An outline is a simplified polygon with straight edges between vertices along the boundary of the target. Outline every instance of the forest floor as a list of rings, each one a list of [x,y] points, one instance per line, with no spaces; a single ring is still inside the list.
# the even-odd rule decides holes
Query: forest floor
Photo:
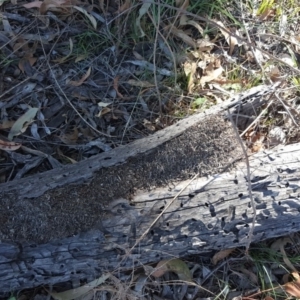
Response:
[[[300,5],[298,1],[255,0],[239,1],[212,0],[140,1],[131,0],[109,1],[52,0],[30,1],[0,0],[1,15],[0,36],[0,184],[78,162],[152,134],[190,115],[199,113],[233,96],[256,86],[278,83],[278,89],[269,102],[256,109],[251,122],[244,128],[239,128],[241,136],[248,148],[250,154],[279,145],[299,142],[300,138],[300,87]],[[211,274],[210,280],[206,280],[200,293],[192,298],[187,289],[183,299],[234,299],[233,293],[239,299],[286,299],[288,294],[300,298],[300,285],[296,274],[293,288],[281,289],[279,283],[283,285],[286,272],[286,252],[272,250],[273,240],[265,244],[254,246],[247,257],[240,250],[222,255],[225,260],[229,254],[234,256],[217,267],[209,265],[203,267],[203,278]],[[192,170],[193,159],[198,158],[183,151],[180,155],[190,157],[190,165],[172,170],[172,179],[187,179],[199,170]],[[299,254],[296,239],[292,242],[282,239],[282,244],[296,269],[299,263]],[[222,144],[216,137],[231,130],[220,120],[212,124],[212,149]],[[231,155],[236,141],[230,145],[229,140],[234,140],[232,131],[223,141]],[[164,294],[162,285],[156,291],[156,299],[172,299],[169,293]],[[135,178],[123,192],[129,195],[131,189],[138,188]],[[20,297],[42,297],[41,290],[37,293],[30,291]],[[158,185],[171,178],[157,178],[149,184]],[[237,269],[237,262],[244,258],[247,268]],[[161,157],[161,161],[154,166],[159,176],[159,167],[167,158]],[[105,185],[112,175],[104,173],[102,177]],[[79,228],[70,225],[71,231],[67,234],[75,234]],[[196,139],[201,137],[190,132],[187,139]],[[89,226],[86,219],[82,219],[82,230]],[[176,287],[170,284],[174,297],[181,297],[175,293]],[[91,214],[94,209],[92,203],[85,213]],[[124,298],[133,299],[133,294],[123,293]],[[107,300],[115,294],[107,292]],[[202,170],[202,175],[208,174],[210,170]],[[57,224],[56,234],[62,224]],[[84,210],[78,205],[77,212]],[[176,159],[172,157],[174,168]],[[111,193],[111,197],[121,196]],[[50,231],[46,238],[51,238]],[[125,172],[121,177],[126,178]]]

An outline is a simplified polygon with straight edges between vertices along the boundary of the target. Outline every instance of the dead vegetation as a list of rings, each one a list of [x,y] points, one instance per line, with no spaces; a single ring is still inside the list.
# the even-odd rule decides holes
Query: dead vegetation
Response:
[[[251,110],[246,116],[237,112],[233,119],[239,126],[240,134],[252,153],[282,144],[299,142],[300,105],[299,94],[300,34],[299,1],[276,1],[270,0],[254,1],[149,1],[139,2],[135,0],[87,2],[77,0],[11,1],[0,0],[1,9],[0,50],[0,150],[0,182],[7,182],[84,160],[158,131],[189,115],[197,113],[223,101],[233,95],[257,86],[278,83],[278,89],[261,106]],[[215,260],[216,266],[210,263],[211,253],[205,258],[186,258],[186,263],[178,259],[180,266],[164,262],[166,269],[157,277],[157,270],[143,271],[126,285],[111,275],[109,286],[90,285],[92,292],[84,299],[92,299],[97,294],[107,298],[123,299],[155,299],[202,299],[206,297],[233,299],[236,295],[243,299],[285,299],[284,291],[299,298],[299,278],[293,272],[294,284],[288,284],[285,277],[287,260],[283,248],[287,246],[286,239],[280,246],[281,256],[271,255],[268,251],[277,241],[253,247],[246,258],[241,250],[219,254],[221,258]],[[69,234],[88,228],[96,219],[92,214],[92,203],[90,207],[77,207],[73,220],[78,226],[69,227]],[[287,269],[295,272],[298,267],[298,240],[293,240],[288,248],[288,255],[295,258]],[[187,164],[177,176],[187,178],[199,172]],[[158,183],[154,179],[146,183],[153,186],[165,182],[169,179],[167,170]],[[137,187],[135,178],[125,189],[129,197]],[[6,229],[5,238],[23,232]],[[118,195],[102,190],[102,194],[109,194],[108,201]],[[90,214],[88,220],[82,217],[85,208]],[[189,279],[182,276],[181,266],[189,275]],[[2,211],[3,220],[7,217],[6,206]],[[60,213],[73,211],[66,206]],[[221,264],[217,261],[232,257]],[[31,290],[27,298],[35,296]],[[56,299],[70,299],[70,295],[60,298]],[[190,163],[195,158],[190,154]]]

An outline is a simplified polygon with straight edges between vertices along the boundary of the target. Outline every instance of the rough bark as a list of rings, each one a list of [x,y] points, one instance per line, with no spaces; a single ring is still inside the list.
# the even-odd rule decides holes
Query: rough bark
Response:
[[[85,280],[90,281],[106,272],[116,270],[120,276],[132,268],[156,262],[162,259],[191,254],[200,254],[208,251],[247,245],[253,218],[253,208],[249,196],[245,167],[240,165],[233,171],[208,178],[200,178],[192,182],[179,196],[150,230],[128,257],[124,256],[140,236],[150,228],[151,223],[186,183],[180,182],[172,188],[159,189],[149,192],[139,192],[130,204],[125,200],[117,200],[111,204],[112,217],[104,221],[105,234],[97,229],[61,240],[41,245],[31,244],[14,244],[9,242],[0,244],[0,284],[2,294],[21,289],[35,287],[39,285],[53,285],[60,282]],[[270,238],[284,235],[299,231],[300,225],[299,213],[300,209],[299,199],[300,195],[300,143],[257,154],[250,159],[251,171],[251,183],[257,216],[255,221],[254,234],[250,237],[252,242],[258,242]]]
[[[150,151],[178,136],[205,118],[211,115],[215,115],[221,113],[226,114],[228,109],[233,109],[239,104],[239,111],[243,104],[247,110],[250,103],[250,109],[260,105],[262,101],[262,95],[271,93],[275,87],[262,85],[251,89],[245,93],[239,94],[218,105],[206,110],[202,113],[196,114],[182,120],[171,126],[159,131],[152,135],[136,141],[128,145],[121,146],[108,152],[93,156],[86,160],[80,162],[74,165],[69,165],[39,174],[3,184],[0,184],[0,191],[4,193],[6,192],[13,193],[16,198],[28,198],[37,197],[47,191],[53,189],[58,188],[73,183],[82,183],[90,179],[96,171],[123,163],[130,158]]]
[[[244,169],[233,172],[220,174],[208,179],[203,178],[195,180],[173,203],[126,259],[123,257],[142,234],[147,231],[153,221],[166,205],[182,187],[183,182],[172,188],[164,188],[137,194],[130,204],[125,200],[117,200],[111,204],[109,209],[112,216],[88,232],[44,244],[37,244],[24,241],[1,241],[0,246],[0,292],[3,294],[40,285],[51,285],[67,281],[76,282],[83,280],[89,281],[105,272],[118,270],[120,276],[126,271],[145,264],[153,263],[165,258],[190,254],[200,254],[214,249],[229,248],[245,245],[249,239],[248,235],[252,222],[253,209],[249,199]],[[254,103],[260,103],[260,97],[266,93],[271,93],[274,88],[266,87],[259,88],[233,98],[200,114],[194,115],[148,137],[130,144],[99,155],[80,163],[0,185],[2,195],[13,195],[16,199],[35,198],[48,191],[74,183],[82,183],[93,177],[96,171],[123,163],[130,158],[150,151],[181,134],[207,116],[222,113],[226,114],[227,109],[235,110],[240,103],[253,107]],[[296,145],[265,154],[260,154],[251,159],[252,178],[251,183],[255,198],[257,216],[252,241],[254,242],[296,231],[299,227],[298,215],[300,210],[298,199],[299,182],[298,159],[300,152],[300,146]],[[259,101],[250,102],[253,97]]]

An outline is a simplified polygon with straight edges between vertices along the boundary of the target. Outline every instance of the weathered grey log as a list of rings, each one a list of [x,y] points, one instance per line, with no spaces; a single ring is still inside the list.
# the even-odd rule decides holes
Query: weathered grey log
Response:
[[[256,107],[261,103],[262,95],[274,92],[274,86],[267,86],[264,85],[255,87],[244,93],[239,94],[218,105],[216,105],[202,113],[196,114],[182,120],[173,125],[161,130],[150,136],[143,138],[125,146],[121,146],[108,152],[97,155],[73,165],[69,165],[39,174],[3,184],[0,184],[0,191],[4,193],[6,192],[13,193],[16,198],[31,198],[40,196],[46,191],[64,186],[71,183],[82,183],[93,177],[94,173],[102,168],[106,168],[123,163],[130,158],[149,151],[176,137],[208,116],[220,113],[226,114],[228,109],[234,108],[237,105],[243,104],[253,106],[254,102]]]
[[[247,245],[253,218],[253,209],[249,196],[245,166],[239,165],[234,172],[216,175],[210,178],[201,178],[194,181],[185,189],[132,252],[125,260],[124,256],[138,238],[145,232],[156,217],[181,189],[187,183],[181,182],[172,189],[160,189],[149,192],[140,192],[133,200],[133,206],[121,199],[111,204],[111,208],[115,216],[103,222],[104,227],[111,233],[104,234],[99,230],[95,230],[72,237],[42,245],[4,243],[0,243],[0,289],[2,294],[21,289],[35,287],[39,285],[53,285],[60,282],[85,280],[90,281],[104,273],[116,271],[119,276],[132,268],[159,261],[167,258],[180,257],[190,254],[201,254],[213,249],[233,248]],[[255,242],[300,231],[300,157],[300,143],[255,155],[250,159],[251,171],[251,183],[257,216],[255,222],[254,233],[250,240]]]

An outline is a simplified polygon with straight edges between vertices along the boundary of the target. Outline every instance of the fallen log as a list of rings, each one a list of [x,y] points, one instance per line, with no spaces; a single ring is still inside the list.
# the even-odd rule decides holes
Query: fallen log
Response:
[[[151,191],[140,192],[129,202],[121,198],[110,205],[111,217],[101,222],[106,232],[96,229],[57,241],[51,241],[46,244],[0,243],[0,286],[3,294],[16,290],[44,285],[54,285],[61,282],[72,281],[90,281],[106,272],[117,271],[120,276],[132,268],[156,262],[167,258],[180,257],[190,254],[201,254],[213,249],[233,248],[246,245],[249,238],[255,242],[296,232],[300,230],[299,205],[300,185],[300,143],[257,154],[250,158],[251,174],[251,187],[255,202],[256,216],[253,236],[249,237],[249,232],[252,225],[254,208],[250,201],[245,167],[240,164],[230,172],[194,180],[184,189],[186,182],[180,182],[172,188],[161,188]],[[155,224],[151,226],[152,222],[164,208],[182,189],[180,194]],[[129,252],[135,241],[145,233],[146,234],[136,247]]]
[[[120,277],[133,268],[169,257],[203,253],[215,249],[243,246],[248,240],[248,233],[251,226],[253,209],[250,204],[244,170],[237,170],[232,173],[220,173],[234,161],[243,158],[230,124],[224,121],[228,109],[232,111],[250,104],[250,110],[263,101],[262,95],[272,93],[274,87],[259,87],[233,98],[202,113],[190,117],[139,141],[93,157],[79,163],[0,185],[0,292],[4,295],[13,291],[64,282],[72,282],[74,286],[83,281],[90,281],[107,271],[111,272],[117,270]],[[284,177],[296,187],[298,183],[297,157],[299,150],[297,145],[283,149],[257,155],[252,160],[252,188],[255,194],[258,212],[252,240],[256,242],[268,238],[299,230],[297,219],[297,188],[289,189]],[[188,186],[154,225],[150,226],[153,221],[181,187],[185,180],[198,172],[201,176],[219,174],[209,178],[201,177]],[[148,232],[127,258],[122,258],[144,232]],[[115,198],[128,196],[131,201]],[[279,226],[281,222],[287,222],[285,227]],[[149,189],[141,193],[136,190]]]

